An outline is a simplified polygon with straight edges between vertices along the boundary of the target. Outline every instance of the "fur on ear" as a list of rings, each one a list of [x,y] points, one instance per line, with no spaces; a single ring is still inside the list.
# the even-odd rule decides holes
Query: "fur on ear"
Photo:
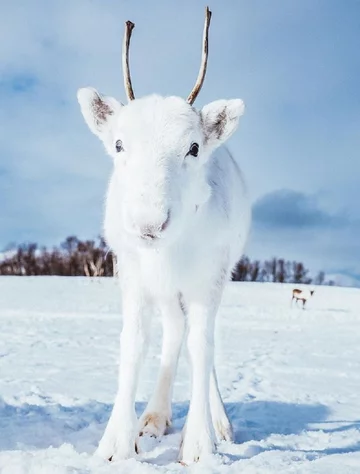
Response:
[[[206,144],[212,148],[216,148],[229,138],[237,128],[239,119],[244,114],[245,106],[241,99],[234,99],[232,100],[217,100],[203,107],[201,113],[203,124]]]
[[[114,115],[122,106],[117,100],[111,97],[102,95],[96,91],[96,89],[89,87],[78,89],[77,96],[78,100],[84,118],[91,131],[100,138],[103,139],[109,122]]]

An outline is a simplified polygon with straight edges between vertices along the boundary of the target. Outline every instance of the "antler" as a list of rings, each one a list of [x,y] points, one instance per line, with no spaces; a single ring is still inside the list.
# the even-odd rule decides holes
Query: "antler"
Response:
[[[207,6],[206,11],[204,28],[203,35],[203,44],[202,57],[201,64],[198,76],[194,87],[187,99],[187,101],[191,106],[196,99],[200,91],[204,81],[206,73],[208,56],[208,34],[211,18],[212,13]]]
[[[208,34],[212,13],[207,6],[206,11],[203,35],[203,46],[201,64],[198,76],[195,84],[187,99],[187,101],[191,106],[196,99],[201,89],[206,75],[208,55]],[[132,86],[129,64],[129,50],[131,34],[135,24],[128,20],[125,24],[126,27],[124,36],[122,58],[122,63],[124,78],[125,91],[129,101],[135,100],[135,98]]]
[[[130,21],[126,21],[125,26],[125,31],[123,43],[122,61],[122,65],[124,78],[124,84],[127,97],[130,102],[135,99],[134,93],[133,91],[130,73],[129,64],[129,48],[132,31],[135,26],[135,24]]]

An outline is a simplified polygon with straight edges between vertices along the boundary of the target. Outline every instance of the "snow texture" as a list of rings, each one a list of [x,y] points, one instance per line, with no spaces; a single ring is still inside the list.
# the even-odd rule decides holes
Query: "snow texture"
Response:
[[[259,474],[276,473],[337,474],[360,473],[360,289],[319,287],[305,309],[290,306],[292,287],[288,285],[232,283],[227,286],[218,318],[216,336],[216,361],[221,391],[235,431],[235,443],[221,443],[216,454],[200,463],[185,467],[177,463],[181,429],[187,414],[189,394],[189,376],[185,350],[181,358],[174,393],[172,432],[159,440],[141,438],[142,453],[135,459],[109,463],[92,456],[105,427],[116,391],[118,346],[121,321],[118,288],[114,279],[1,277],[0,282],[0,474],[33,474],[190,473],[201,474],[224,473]],[[142,374],[137,399],[137,412],[140,416],[154,387],[160,355],[161,328],[159,320],[155,317],[151,344]]]

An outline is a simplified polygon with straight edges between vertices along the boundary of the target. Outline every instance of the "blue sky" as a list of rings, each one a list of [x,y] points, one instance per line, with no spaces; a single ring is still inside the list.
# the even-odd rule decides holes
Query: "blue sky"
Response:
[[[360,277],[360,185],[360,98],[359,87],[360,65],[360,2],[356,0],[339,1],[327,0],[242,0],[212,0],[210,4],[213,14],[210,36],[210,54],[208,72],[204,87],[196,103],[198,107],[215,99],[240,97],[245,101],[247,108],[238,132],[229,142],[229,146],[244,170],[254,208],[254,222],[247,250],[252,257],[263,258],[275,255],[303,260],[311,269]],[[0,35],[0,248],[5,248],[12,242],[36,241],[50,245],[59,243],[65,236],[75,233],[81,237],[94,237],[100,232],[104,193],[112,164],[97,140],[86,127],[75,98],[78,87],[91,85],[124,101],[121,67],[121,48],[124,21],[130,19],[136,23],[132,43],[131,64],[135,93],[139,96],[154,92],[187,97],[198,73],[205,1],[154,0],[148,3],[138,0],[79,0],[6,2],[1,2]]]

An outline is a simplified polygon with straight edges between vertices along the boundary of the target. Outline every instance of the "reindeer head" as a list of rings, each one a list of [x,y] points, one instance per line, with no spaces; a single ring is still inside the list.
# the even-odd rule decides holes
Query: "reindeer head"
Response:
[[[100,138],[114,161],[114,177],[118,190],[118,204],[127,234],[137,238],[137,242],[144,241],[153,244],[172,234],[177,235],[184,221],[209,199],[210,189],[206,179],[207,163],[212,151],[226,141],[237,128],[239,117],[244,113],[244,105],[241,99],[215,101],[205,106],[199,111],[194,108],[193,104],[202,86],[206,72],[208,52],[208,31],[212,14],[207,7],[203,39],[202,62],[196,83],[187,100],[177,97],[164,97],[153,95],[135,100],[129,69],[129,47],[131,34],[134,24],[127,21],[123,46],[123,60],[124,82],[129,103],[125,106],[113,98],[101,94],[92,88],[83,88],[78,91],[78,98],[84,118],[92,132]]]

